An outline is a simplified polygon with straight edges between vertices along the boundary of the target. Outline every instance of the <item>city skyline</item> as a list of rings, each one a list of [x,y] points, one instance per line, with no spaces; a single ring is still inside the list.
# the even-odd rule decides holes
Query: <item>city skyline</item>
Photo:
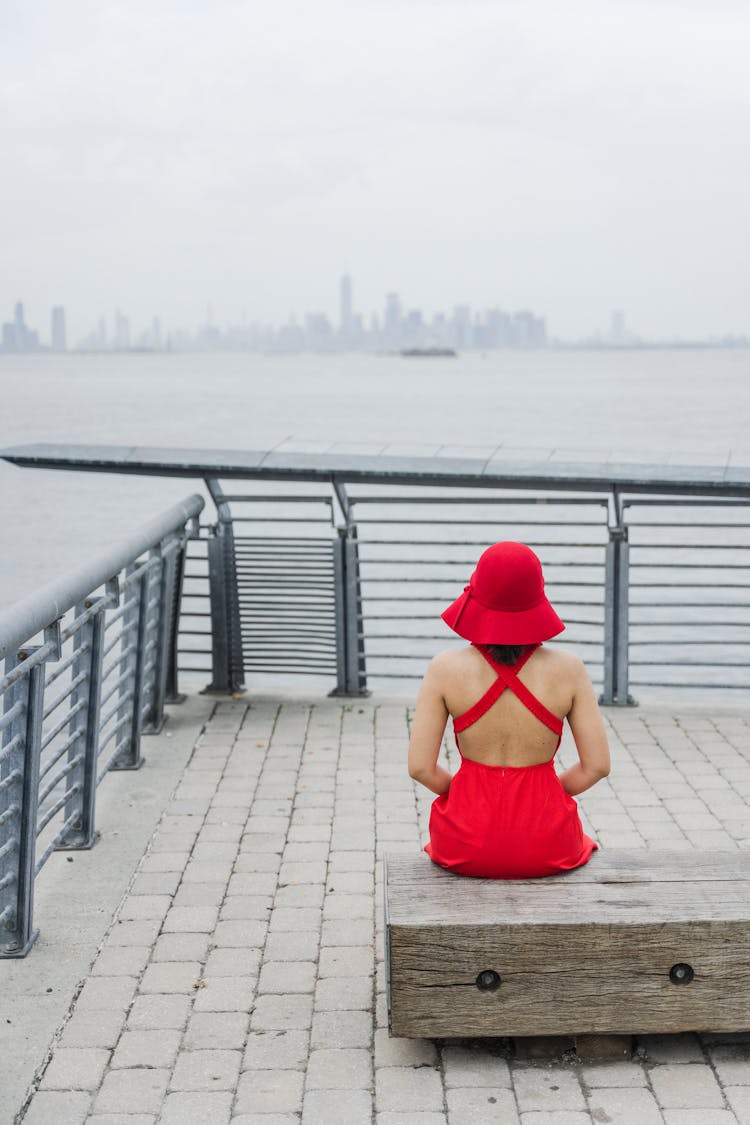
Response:
[[[161,319],[154,314],[147,328],[132,329],[130,317],[117,308],[109,324],[106,316],[99,316],[95,327],[73,345],[72,351],[148,351],[229,348],[284,352],[297,351],[398,350],[404,348],[437,347],[455,349],[517,347],[541,347],[547,344],[546,320],[530,310],[505,311],[497,307],[474,310],[467,304],[455,304],[450,313],[438,312],[428,315],[420,307],[405,305],[396,291],[387,292],[382,308],[365,313],[356,312],[352,277],[346,273],[339,278],[338,316],[333,318],[321,311],[308,311],[298,318],[293,314],[282,324],[268,324],[244,317],[239,324],[216,325],[210,305],[204,323],[189,328],[177,326],[163,332]],[[66,351],[66,312],[60,305],[52,308],[50,344],[25,324],[23,301],[15,304],[14,319],[3,325],[2,350],[6,352]]]
[[[567,340],[548,335],[545,317],[527,309],[510,312],[496,306],[474,310],[467,304],[454,305],[450,313],[425,314],[421,308],[406,306],[396,291],[387,292],[381,309],[365,314],[356,311],[352,275],[339,276],[337,318],[322,312],[307,312],[299,318],[292,313],[284,323],[274,325],[251,320],[246,315],[237,323],[216,324],[210,304],[204,322],[190,327],[181,326],[164,329],[160,316],[153,315],[146,327],[133,328],[130,317],[116,308],[109,324],[106,316],[100,316],[94,328],[68,348],[66,309],[58,304],[51,309],[49,341],[26,323],[23,301],[16,301],[12,319],[1,325],[0,354],[71,351],[79,353],[237,350],[270,353],[369,351],[373,352],[440,349],[453,351],[553,347],[618,347],[749,346],[750,338],[742,333],[715,338],[649,340],[630,331],[623,309],[613,309],[608,327],[581,339]]]

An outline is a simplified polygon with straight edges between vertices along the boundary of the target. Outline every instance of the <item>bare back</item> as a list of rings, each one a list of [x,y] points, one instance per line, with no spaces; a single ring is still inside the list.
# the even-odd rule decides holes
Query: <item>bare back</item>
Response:
[[[490,766],[524,767],[544,763],[554,756],[558,743],[556,734],[536,716],[507,688],[482,716],[460,733],[460,749],[463,757]],[[518,672],[519,680],[561,721],[572,709],[575,686],[575,669],[569,653],[539,647]],[[441,669],[445,704],[452,717],[457,718],[472,708],[497,679],[497,673],[473,646],[441,655]]]

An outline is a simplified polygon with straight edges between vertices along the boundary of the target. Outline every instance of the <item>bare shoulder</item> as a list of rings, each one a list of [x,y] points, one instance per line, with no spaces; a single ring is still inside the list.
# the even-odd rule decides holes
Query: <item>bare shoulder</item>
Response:
[[[466,668],[468,648],[460,649],[444,650],[436,654],[429,663],[424,678],[440,684],[452,680]]]
[[[575,652],[569,649],[544,647],[537,654],[542,657],[551,671],[558,675],[562,675],[572,680],[588,679],[588,675],[581,657]]]

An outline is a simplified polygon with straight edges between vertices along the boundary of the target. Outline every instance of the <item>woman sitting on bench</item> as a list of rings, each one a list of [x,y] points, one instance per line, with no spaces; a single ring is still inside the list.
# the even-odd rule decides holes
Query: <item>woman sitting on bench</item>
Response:
[[[606,733],[592,685],[580,659],[569,651],[545,649],[541,644],[566,628],[545,596],[541,564],[535,553],[522,543],[502,542],[485,550],[464,592],[441,616],[458,635],[472,643],[466,648],[439,653],[429,664],[418,696],[409,746],[409,775],[439,795],[432,805],[427,852],[435,863],[460,874],[493,878],[540,877],[586,864],[597,844],[584,834],[574,798],[609,773],[610,761]],[[437,764],[446,722],[451,715],[462,764],[454,776]],[[567,717],[580,760],[558,776],[553,763]]]

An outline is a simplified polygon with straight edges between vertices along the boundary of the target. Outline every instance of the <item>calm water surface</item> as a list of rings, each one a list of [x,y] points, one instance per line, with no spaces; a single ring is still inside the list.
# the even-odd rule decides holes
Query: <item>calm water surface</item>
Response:
[[[693,464],[750,464],[750,350],[494,353],[439,360],[363,355],[268,357],[241,354],[0,357],[0,447],[36,441],[225,448],[327,449],[418,454],[511,451],[561,459],[653,461]],[[0,462],[0,605],[8,604],[196,488],[191,482],[22,470]]]

